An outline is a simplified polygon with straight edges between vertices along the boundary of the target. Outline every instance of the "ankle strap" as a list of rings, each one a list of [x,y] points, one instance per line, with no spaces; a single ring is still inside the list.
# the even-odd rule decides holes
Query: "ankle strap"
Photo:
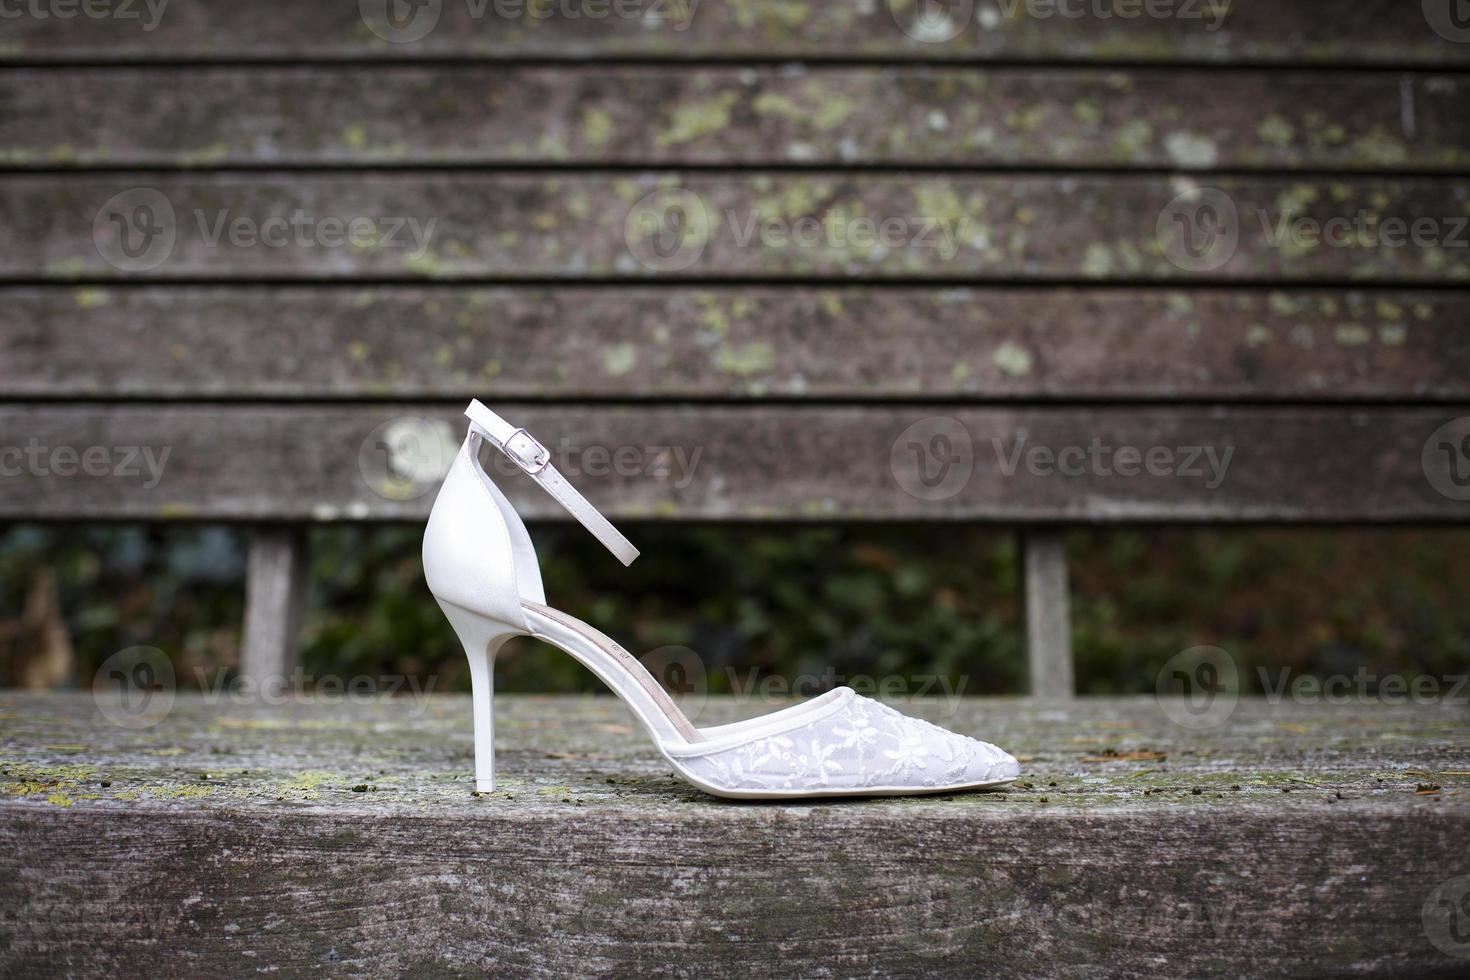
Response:
[[[471,422],[471,430],[491,443],[534,479],[627,567],[639,556],[639,551],[568,482],[552,464],[550,451],[524,429],[511,425],[475,399],[464,412]]]

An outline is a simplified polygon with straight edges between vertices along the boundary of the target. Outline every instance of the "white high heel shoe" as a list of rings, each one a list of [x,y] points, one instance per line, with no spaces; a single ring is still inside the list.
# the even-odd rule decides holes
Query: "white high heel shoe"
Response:
[[[493,664],[499,648],[512,636],[529,634],[563,649],[591,670],[627,704],[675,770],[699,789],[723,797],[764,798],[941,793],[1000,786],[1018,776],[1017,760],[996,747],[912,718],[843,686],[795,706],[744,722],[696,729],[636,658],[591,626],[546,605],[537,557],[522,519],[478,462],[481,441],[494,445],[550,493],[627,566],[639,552],[559,474],[543,444],[475,401],[468,407],[469,433],[438,494],[426,529],[423,556],[427,583],[463,644],[470,661],[474,720],[476,789],[493,791]]]

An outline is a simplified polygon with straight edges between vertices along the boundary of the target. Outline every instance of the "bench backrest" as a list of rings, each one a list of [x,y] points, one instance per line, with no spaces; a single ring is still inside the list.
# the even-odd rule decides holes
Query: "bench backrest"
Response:
[[[605,512],[622,519],[962,519],[1020,523],[1207,521],[1432,522],[1464,520],[1470,488],[1470,230],[1470,44],[1416,5],[1376,0],[1333,10],[1307,0],[1237,0],[1223,17],[1068,18],[1023,3],[1004,17],[986,3],[918,23],[883,4],[704,3],[599,19],[450,2],[419,5],[409,23],[374,16],[370,4],[174,0],[152,24],[96,16],[8,20],[0,60],[0,215],[0,520],[126,519],[285,522],[422,518],[469,396],[492,400],[556,450]],[[258,598],[297,563],[289,539],[262,537],[251,606],[290,639],[282,608]],[[1033,609],[1065,607],[1059,549],[1043,534],[1027,552]],[[512,486],[530,516],[560,516],[538,492]]]

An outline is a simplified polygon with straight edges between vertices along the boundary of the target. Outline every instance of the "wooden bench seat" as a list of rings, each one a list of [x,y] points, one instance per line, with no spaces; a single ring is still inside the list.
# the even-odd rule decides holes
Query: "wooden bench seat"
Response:
[[[1197,733],[1168,722],[1151,699],[1086,699],[1064,707],[993,698],[918,703],[912,710],[958,730],[995,737],[1023,759],[1023,781],[1001,794],[768,806],[708,798],[672,777],[625,709],[610,698],[504,697],[498,707],[500,790],[472,797],[468,698],[402,691],[395,699],[329,704],[307,698],[277,708],[183,695],[156,727],[123,728],[101,719],[89,695],[0,695],[0,874],[11,884],[0,897],[0,972],[120,973],[338,970],[373,974],[494,972],[541,976],[629,973],[776,976],[929,972],[946,975],[1148,975],[1163,961],[1177,974],[1459,976],[1465,962],[1428,938],[1443,885],[1470,871],[1464,706],[1240,703],[1222,727]],[[763,710],[714,698],[698,718],[711,725]]]

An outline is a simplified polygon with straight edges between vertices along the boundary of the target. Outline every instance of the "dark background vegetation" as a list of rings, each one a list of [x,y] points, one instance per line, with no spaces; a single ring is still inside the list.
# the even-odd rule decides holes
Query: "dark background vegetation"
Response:
[[[575,524],[535,526],[550,602],[595,624],[640,655],[667,644],[692,647],[707,664],[711,691],[727,691],[761,677],[836,676],[837,684],[861,677],[898,676],[916,693],[927,675],[944,675],[969,694],[1021,694],[1025,681],[1015,539],[1006,529],[929,523],[909,525],[630,526],[644,557],[625,570]],[[1232,529],[1074,530],[1068,536],[1079,691],[1086,693],[1152,692],[1156,670],[1175,652],[1201,643],[1223,647],[1236,656],[1258,690],[1257,666],[1326,674],[1454,674],[1470,666],[1470,605],[1463,598],[1470,572],[1470,529]],[[17,616],[38,570],[52,569],[76,660],[72,683],[88,683],[98,663],[132,644],[156,646],[173,657],[183,687],[230,677],[238,664],[245,560],[245,532],[228,527],[22,526],[0,532],[0,620]],[[418,527],[322,527],[311,532],[312,578],[302,668],[307,675],[406,675],[433,682],[435,690],[468,689],[462,653],[422,581]],[[597,690],[597,680],[566,656],[529,640],[497,669],[497,689],[520,692]],[[22,652],[0,641],[0,657]]]

